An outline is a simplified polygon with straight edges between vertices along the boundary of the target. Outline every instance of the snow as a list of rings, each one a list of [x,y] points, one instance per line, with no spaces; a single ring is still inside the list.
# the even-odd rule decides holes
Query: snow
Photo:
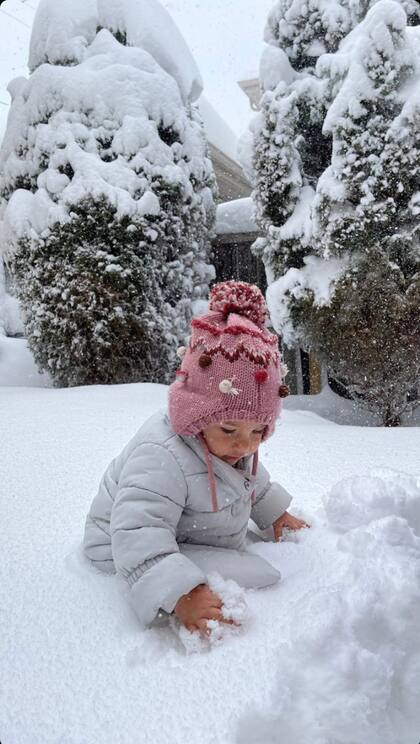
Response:
[[[137,196],[146,186],[145,173],[150,172],[150,161],[173,183],[187,183],[182,160],[179,165],[174,163],[174,154],[159,136],[158,125],[175,128],[186,136],[185,151],[191,156],[202,149],[201,135],[198,126],[188,121],[175,80],[165,72],[145,50],[121,46],[107,30],[103,29],[85,49],[83,61],[74,66],[42,65],[35,70],[29,81],[23,82],[16,88],[7,131],[0,154],[4,181],[16,178],[17,174],[36,167],[36,160],[48,153],[48,167],[37,179],[38,190],[34,193],[20,189],[14,192],[4,213],[4,228],[10,247],[15,240],[33,230],[39,235],[57,221],[67,221],[70,207],[86,196],[106,197],[117,208],[117,216],[151,213],[157,215],[159,208],[156,197],[147,190],[145,202]],[[14,151],[28,137],[34,137],[34,165],[18,158]],[[112,158],[110,162],[103,162],[97,154],[97,141],[109,135],[112,140]],[[75,174],[71,180],[61,174],[60,170],[68,162]],[[48,111],[49,115],[48,125],[38,124]],[[113,138],[113,129],[118,130]]]
[[[262,53],[259,71],[259,78],[261,86],[264,91],[268,90],[275,89],[279,82],[282,81],[289,85],[297,79],[298,75],[292,67],[286,53],[280,48],[270,45],[266,45]]]
[[[19,0],[7,0],[0,4],[0,42],[1,54],[0,77],[0,143],[5,131],[10,102],[10,98],[7,92],[7,87],[11,79],[28,74],[26,66],[31,26],[34,14],[34,10],[27,3],[23,3]]]
[[[188,0],[162,0],[162,6],[169,12],[185,40],[202,74],[207,97],[226,120],[237,136],[243,131],[244,124],[252,114],[247,98],[237,85],[237,81],[246,77],[245,70],[257,70],[262,46],[263,28],[272,0],[245,0],[238,4],[237,0],[196,0],[193,4]],[[28,56],[30,29],[39,0],[6,0],[1,4],[0,19],[0,47],[2,51],[2,64],[0,70],[0,140],[5,129],[9,102],[9,97],[6,91],[7,84],[14,76],[27,75],[26,63]],[[101,8],[104,21],[115,20],[117,27],[121,27],[121,0]]]
[[[305,184],[301,189],[293,212],[287,220],[280,227],[278,231],[279,238],[284,241],[299,237],[304,245],[309,245],[312,235],[311,210],[315,192],[311,186]]]
[[[31,71],[43,63],[58,64],[66,60],[70,63],[77,63],[82,61],[87,44],[91,43],[95,37],[98,24],[97,0],[71,0],[71,12],[69,12],[69,5],[55,2],[55,0],[40,0],[33,24],[29,50],[28,66]]]
[[[15,387],[19,386],[26,387],[48,387],[52,386],[52,382],[46,373],[39,373],[36,366],[31,352],[28,348],[26,340],[22,338],[13,338],[3,335],[0,327],[0,387]]]
[[[248,197],[219,204],[216,209],[216,234],[256,233],[258,229],[255,221],[254,208],[254,204],[250,196]]]
[[[411,45],[407,43],[410,37],[406,33],[406,16],[402,7],[393,0],[383,0],[371,8],[364,19],[342,43],[340,48],[335,55],[326,55],[326,60],[319,60],[319,70],[325,72],[330,64],[332,70],[343,72],[348,65],[347,74],[338,94],[329,109],[324,121],[323,131],[330,134],[339,123],[346,127],[345,119],[347,112],[356,119],[363,116],[365,109],[361,102],[366,102],[376,97],[377,93],[367,72],[366,61],[369,57],[375,58],[379,55],[390,57],[399,58],[401,64],[411,64],[415,44],[411,50]],[[402,50],[395,47],[390,30],[398,30],[406,39],[406,45]]]
[[[260,113],[257,113],[251,120],[248,127],[242,133],[238,140],[237,155],[242,168],[246,176],[252,185],[255,179],[254,158],[254,132],[257,132],[262,123],[262,117]]]
[[[223,634],[215,627],[207,645],[164,625],[142,630],[127,603],[125,586],[114,577],[101,576],[84,561],[80,549],[85,515],[104,468],[148,416],[166,403],[166,387],[138,384],[63,389],[0,388],[0,416],[5,434],[1,451],[3,548],[0,579],[3,592],[0,637],[3,678],[0,728],[6,744],[103,744],[109,740],[121,744],[178,744],[187,740],[210,744],[325,743],[417,744],[420,724],[417,699],[420,682],[419,511],[418,453],[420,445],[420,429],[339,426],[308,412],[286,410],[275,436],[262,446],[262,459],[272,474],[295,496],[292,511],[310,521],[312,528],[279,544],[264,541],[251,548],[281,569],[282,583],[269,590],[245,593],[216,581],[232,611],[242,609],[243,627]]]
[[[120,0],[116,3],[108,0],[72,0],[71,8],[66,4],[57,4],[56,0],[41,0],[34,22],[30,45],[29,68],[33,70],[45,61],[56,64],[64,59],[79,63],[83,60],[85,47],[92,42],[96,34],[97,28],[106,25],[127,35],[127,44],[146,50],[165,71],[177,81],[184,103],[196,100],[202,92],[203,85],[199,71],[192,55],[173,19],[157,0]]]
[[[127,39],[129,44],[140,47],[149,52],[165,71],[177,80],[184,102],[197,100],[203,89],[203,82],[195,61],[177,26],[168,12],[157,0],[138,0],[134,3],[124,0],[123,7],[126,13],[126,19]]]
[[[238,143],[236,136],[222,117],[215,109],[205,96],[201,96],[198,102],[199,111],[202,117],[205,130],[208,141],[226,155],[236,162],[238,159],[237,151]]]
[[[19,304],[16,298],[9,294],[6,287],[5,269],[0,256],[0,340],[3,335],[13,336],[18,335],[23,333],[23,326]]]
[[[292,345],[295,339],[294,330],[289,313],[288,304],[290,296],[300,299],[309,289],[313,294],[315,302],[318,306],[328,305],[331,299],[331,286],[343,273],[348,264],[348,257],[340,259],[332,258],[327,260],[313,255],[303,257],[304,265],[301,269],[291,268],[286,271],[284,275],[272,281],[267,290],[267,301],[270,311],[270,315],[274,328],[282,328],[282,340],[288,345]]]

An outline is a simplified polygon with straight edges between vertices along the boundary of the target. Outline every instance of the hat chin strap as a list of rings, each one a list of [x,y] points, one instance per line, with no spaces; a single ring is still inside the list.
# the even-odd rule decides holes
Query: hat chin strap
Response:
[[[204,436],[200,433],[198,436],[203,446],[208,472],[208,476],[211,495],[212,509],[213,513],[219,511],[216,484],[214,473],[212,458],[209,448]],[[251,472],[254,477],[256,475],[258,466],[258,449],[253,456],[252,468]],[[251,495],[251,503],[255,504],[255,487]]]

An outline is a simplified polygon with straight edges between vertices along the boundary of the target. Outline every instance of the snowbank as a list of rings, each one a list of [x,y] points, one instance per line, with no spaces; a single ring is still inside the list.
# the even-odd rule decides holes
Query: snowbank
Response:
[[[313,581],[307,596],[290,608],[295,620],[287,643],[279,644],[276,660],[279,672],[268,710],[260,714],[247,713],[240,725],[239,744],[262,744],[287,741],[302,744],[365,742],[372,744],[416,744],[420,727],[418,693],[420,682],[420,643],[417,636],[420,619],[420,480],[388,471],[369,476],[351,478],[336,485],[325,500],[326,520],[324,524],[327,553],[335,553],[335,566],[330,568],[327,582]]]
[[[0,338],[4,335],[14,336],[23,333],[23,325],[18,300],[7,291],[5,271],[1,254],[1,229],[0,232]]]
[[[6,744],[102,744],[109,741],[125,744],[232,743],[367,744],[418,744],[419,714],[414,698],[420,686],[419,599],[419,493],[417,481],[420,429],[391,430],[337,426],[308,412],[286,411],[274,437],[262,446],[262,461],[295,497],[292,510],[311,521],[312,529],[278,544],[263,541],[252,548],[279,568],[284,579],[275,589],[245,594],[247,608],[243,629],[197,652],[167,626],[142,631],[127,603],[124,586],[116,578],[99,575],[85,563],[79,551],[85,515],[104,468],[150,414],[166,403],[166,387],[145,385],[61,389],[0,389],[0,417],[6,434],[1,447],[3,548],[0,577],[3,590],[0,637],[3,679],[0,730]],[[388,466],[401,474],[382,470]],[[228,586],[225,597],[234,597]]]
[[[11,387],[20,386],[32,388],[41,387],[48,387],[52,386],[52,382],[48,374],[42,373],[38,371],[31,352],[28,348],[26,339],[20,338],[12,338],[0,334],[0,387]]]

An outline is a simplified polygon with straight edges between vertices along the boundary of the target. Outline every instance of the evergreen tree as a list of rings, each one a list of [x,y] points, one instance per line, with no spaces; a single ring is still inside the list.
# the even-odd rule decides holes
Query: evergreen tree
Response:
[[[201,122],[193,102],[179,82],[146,51],[128,45],[123,15],[116,22],[112,3],[101,2],[96,20],[79,14],[76,26],[67,23],[68,38],[54,36],[54,23],[61,25],[63,14],[71,15],[71,4],[58,8],[46,0],[40,6],[31,46],[32,78],[15,82],[11,88],[13,100],[6,134],[1,153],[0,199],[8,245],[9,263],[14,273],[30,347],[41,369],[48,369],[56,384],[67,385],[145,380],[169,382],[176,363],[176,347],[184,342],[193,310],[192,300],[206,296],[213,271],[208,259],[214,211],[213,203],[214,179]]]
[[[269,82],[262,99],[262,114],[254,136],[255,194],[260,224],[265,234],[254,247],[262,256],[272,280],[277,280],[270,290],[274,320],[286,343],[312,348],[328,365],[332,374],[345,380],[350,393],[379,412],[386,424],[398,423],[401,413],[411,405],[419,368],[419,342],[415,319],[415,304],[418,298],[419,227],[416,219],[420,175],[419,112],[415,91],[420,65],[415,53],[416,29],[407,29],[406,9],[413,24],[420,16],[419,6],[410,2],[347,3],[343,1],[326,10],[321,3],[302,4],[281,2],[274,7],[268,23],[267,40],[284,46],[265,53],[271,64],[262,65],[263,79]],[[281,163],[266,176],[264,151],[271,153],[267,163]]]

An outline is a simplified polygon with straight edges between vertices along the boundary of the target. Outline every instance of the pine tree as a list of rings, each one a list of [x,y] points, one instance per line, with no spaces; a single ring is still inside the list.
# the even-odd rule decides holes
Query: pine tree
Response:
[[[274,281],[270,291],[277,328],[288,344],[298,343],[313,350],[327,363],[331,373],[346,382],[349,392],[379,413],[386,424],[398,423],[401,413],[415,403],[413,395],[419,372],[419,338],[414,314],[418,297],[419,226],[416,218],[420,177],[419,114],[414,91],[419,69],[414,48],[415,37],[407,34],[405,9],[412,24],[420,19],[418,4],[383,0],[379,2],[335,3],[328,15],[317,2],[293,6],[293,18],[288,17],[290,3],[277,3],[269,18],[267,40],[283,46],[277,53],[278,83],[273,65],[266,76],[271,86],[262,96],[262,122],[255,137],[256,198],[261,228],[266,232],[254,247],[261,254]],[[265,178],[261,154],[262,148],[282,161],[276,178]],[[294,107],[292,116],[278,116],[292,99]],[[325,296],[325,284],[329,285],[329,297]],[[272,213],[268,216],[266,204],[271,205]]]
[[[333,374],[344,379],[350,392],[363,400],[380,415],[385,425],[397,425],[403,413],[416,403],[413,393],[420,376],[420,336],[418,318],[420,303],[420,226],[413,207],[413,198],[420,188],[420,101],[408,99],[404,104],[404,92],[416,79],[416,61],[407,38],[405,13],[396,3],[382,3],[371,10],[363,25],[364,32],[355,48],[346,79],[323,125],[332,133],[334,154],[332,165],[319,180],[317,196],[314,203],[315,251],[327,261],[331,256],[347,257],[348,265],[333,289],[330,307],[320,307],[312,295],[291,305],[297,323],[300,319],[307,340],[329,364]]]
[[[193,102],[182,94],[177,81],[144,50],[128,46],[126,30],[116,27],[113,5],[103,2],[97,19],[79,19],[76,36],[58,44],[39,24],[32,45],[33,72],[29,81],[16,81],[11,89],[13,99],[8,126],[1,154],[0,205],[8,238],[9,262],[14,273],[30,347],[40,368],[48,370],[57,385],[144,381],[168,382],[176,364],[176,347],[184,342],[193,308],[192,301],[206,296],[213,271],[208,259],[214,211],[213,203],[214,179],[201,122]],[[47,8],[49,21],[56,24],[72,7],[58,8],[45,0],[39,15]]]

